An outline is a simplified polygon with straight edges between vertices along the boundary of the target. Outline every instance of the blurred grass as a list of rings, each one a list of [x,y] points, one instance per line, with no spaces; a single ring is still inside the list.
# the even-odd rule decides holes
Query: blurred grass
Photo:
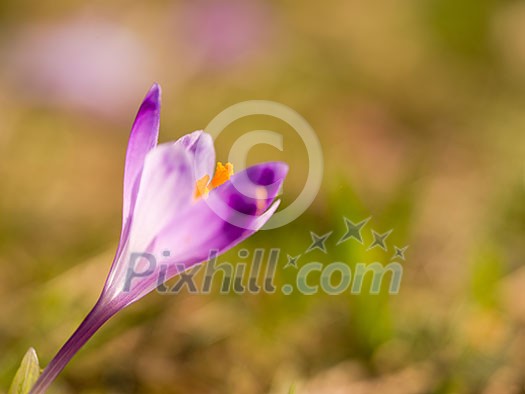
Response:
[[[191,12],[196,21],[183,20],[190,2],[125,3],[57,3],[50,7],[29,0],[1,3],[0,76],[0,267],[0,387],[7,389],[27,347],[35,347],[44,366],[95,302],[115,250],[120,223],[121,176],[128,130],[139,101],[154,78],[164,87],[161,140],[167,141],[204,126],[225,107],[247,99],[268,99],[285,103],[303,115],[316,130],[325,154],[325,178],[314,206],[287,227],[257,234],[241,246],[247,249],[278,247],[292,256],[303,252],[310,243],[309,230],[321,234],[333,230],[329,256],[315,251],[299,260],[342,261],[353,267],[357,262],[389,259],[391,254],[370,252],[354,241],[334,247],[344,230],[343,215],[356,222],[372,215],[370,226],[380,232],[394,229],[388,244],[409,245],[400,294],[312,296],[274,294],[150,296],[129,308],[103,328],[63,373],[52,390],[57,393],[287,393],[293,383],[298,393],[524,393],[525,305],[521,292],[525,283],[523,264],[525,225],[524,197],[525,107],[525,8],[521,1],[460,1],[445,0],[368,2],[329,0],[321,4],[294,1],[255,3],[258,12],[245,14],[250,26],[263,30],[252,45],[225,44],[226,58],[209,51],[207,37],[195,37],[184,27],[204,19],[207,8]],[[277,121],[251,118],[234,123],[218,144],[219,160],[227,155],[230,141],[245,130],[269,128],[285,134],[285,153],[269,148],[255,149],[249,161],[286,160],[291,164],[290,180],[285,186],[285,206],[299,193],[306,175],[304,151],[291,129]],[[148,55],[152,69],[126,64],[124,53],[110,47],[113,58],[102,57],[108,37],[97,36],[97,26],[77,38],[79,52],[61,53],[56,37],[45,29],[101,20],[124,29]],[[87,65],[64,80],[64,70],[43,72],[46,57],[18,64],[20,53],[35,53],[34,42],[23,37],[34,27],[47,41],[37,43],[65,61],[77,57]],[[101,48],[102,71],[81,54],[86,37],[94,37]],[[72,81],[88,81],[78,98],[63,87]],[[292,270],[278,270],[277,287],[294,279]],[[239,262],[236,248],[218,261]],[[119,79],[119,70],[126,70],[132,76]],[[113,61],[122,68],[111,74]]]

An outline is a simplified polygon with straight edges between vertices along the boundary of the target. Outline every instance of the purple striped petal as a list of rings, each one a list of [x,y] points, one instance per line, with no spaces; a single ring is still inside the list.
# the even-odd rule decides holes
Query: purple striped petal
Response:
[[[233,246],[259,229],[268,220],[267,211],[277,195],[287,172],[287,165],[279,162],[273,162],[256,165],[234,175],[231,180],[211,191],[207,199],[202,199],[192,206],[179,219],[185,226],[173,226],[167,229],[158,239],[158,243],[169,248],[177,243],[170,243],[171,238],[175,240],[181,234],[180,227],[184,228],[185,236],[184,245],[178,247],[174,252],[183,255],[185,250],[192,251],[200,250],[194,254],[205,256],[212,250],[222,251]],[[257,195],[255,199],[249,195]],[[247,177],[251,181],[246,181]],[[181,258],[177,260],[185,260]]]
[[[139,109],[132,127],[127,150],[124,175],[123,200],[123,228],[133,209],[140,182],[140,176],[144,163],[145,158],[149,151],[157,145],[160,121],[161,92],[159,84],[154,84],[149,91],[143,101]]]
[[[131,226],[128,237],[122,241],[120,248],[122,253],[116,257],[106,284],[106,294],[115,295],[121,291],[129,260],[131,254],[150,252],[156,237],[160,233],[190,207],[193,201],[194,185],[192,174],[191,157],[188,151],[179,145],[171,144],[161,144],[152,150],[146,157],[140,183],[141,186],[136,197],[136,201],[133,213],[130,220]]]
[[[231,180],[210,192],[208,199],[201,199],[175,218],[157,237],[154,244],[148,251],[165,265],[167,264],[166,279],[209,259],[210,253],[222,253],[231,248],[257,231],[267,222],[278,206],[278,201],[272,205],[287,172],[287,164],[274,162],[276,163],[265,163],[251,167],[233,176]],[[136,282],[131,291],[133,299],[128,302],[133,302],[158,286],[158,272],[160,265],[158,264],[154,272],[148,277]],[[249,190],[252,195],[258,194],[260,198],[253,198],[240,192],[240,189]],[[169,259],[162,257],[162,251],[170,251]],[[237,187],[242,179],[242,188]],[[245,184],[247,177],[249,182]]]
[[[180,146],[172,144],[161,144],[149,153],[146,158],[141,179],[141,186],[138,193],[133,216],[132,228],[130,232],[130,243],[138,248],[137,253],[146,250],[139,248],[140,241],[149,238],[149,241],[183,212],[192,204],[195,186],[194,180],[192,176],[191,157],[187,151]]]

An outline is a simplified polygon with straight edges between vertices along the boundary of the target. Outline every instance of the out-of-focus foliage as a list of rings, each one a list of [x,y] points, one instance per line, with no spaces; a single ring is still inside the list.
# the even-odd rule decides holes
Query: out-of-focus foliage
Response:
[[[285,265],[285,256],[303,253],[311,243],[310,230],[318,234],[334,231],[327,243],[328,255],[316,250],[298,259],[299,266],[309,261],[356,263],[389,260],[394,246],[408,245],[399,295],[344,294],[339,295],[229,294],[181,294],[170,296],[152,294],[111,320],[69,364],[52,389],[58,393],[287,393],[294,384],[296,393],[522,393],[525,386],[525,269],[523,265],[525,252],[525,4],[510,0],[406,0],[390,1],[328,0],[321,2],[252,0],[129,2],[120,1],[68,2],[8,1],[0,2],[0,178],[0,387],[7,389],[28,346],[34,346],[45,366],[95,302],[110,265],[120,229],[121,180],[128,132],[138,104],[154,79],[164,87],[161,138],[164,142],[203,127],[224,108],[243,100],[264,99],[284,103],[304,116],[319,135],[326,160],[322,189],[310,209],[287,227],[259,233],[241,246],[252,252],[257,247],[282,249],[280,264]],[[218,158],[225,161],[233,140],[247,130],[268,129],[284,134],[285,152],[261,146],[250,152],[249,161],[286,160],[292,167],[283,198],[284,207],[298,195],[307,176],[307,158],[298,136],[285,123],[266,117],[248,117],[232,124],[217,140]],[[366,250],[372,235],[366,231],[365,246],[353,241],[336,245],[345,230],[343,216],[356,222],[371,216],[368,226],[381,233],[393,229],[387,254]],[[276,287],[294,280],[293,269],[278,269]],[[219,261],[243,262],[235,249]]]

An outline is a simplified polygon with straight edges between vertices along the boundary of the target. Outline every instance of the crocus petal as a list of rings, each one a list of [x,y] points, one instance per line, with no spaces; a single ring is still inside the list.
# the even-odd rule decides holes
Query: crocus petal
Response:
[[[140,107],[132,127],[127,150],[124,175],[123,200],[123,227],[125,227],[127,220],[133,209],[140,182],[140,176],[144,163],[145,158],[149,151],[157,145],[160,121],[161,92],[159,84],[154,84],[149,91],[143,101]]]
[[[189,227],[201,232],[202,239],[198,241],[191,241],[185,237],[186,233],[182,232],[177,238],[181,248],[175,250],[176,261],[171,255],[166,258],[160,256],[161,261],[156,260],[157,264],[149,276],[132,284],[130,291],[121,293],[118,302],[123,307],[135,302],[155,289],[165,281],[195,266],[208,260],[212,257],[224,253],[257,231],[268,221],[278,208],[280,201],[276,201],[265,213],[252,219],[251,224],[252,230],[240,229],[226,222],[210,219],[218,217],[209,213],[200,215],[195,222],[201,225],[207,226],[207,230],[190,226]],[[157,246],[162,245],[162,240],[157,240],[154,250],[163,250]],[[137,272],[144,271],[143,267],[135,268]],[[153,256],[160,257],[155,252]]]
[[[253,166],[236,174],[226,183],[211,191],[207,199],[202,199],[192,206],[177,220],[185,224],[184,229],[184,244],[180,246],[177,240],[181,234],[181,228],[175,223],[158,237],[158,246],[162,246],[179,245],[172,253],[183,256],[186,250],[191,251],[203,248],[206,255],[212,250],[222,250],[235,244],[260,228],[266,221],[261,222],[260,218],[268,219],[265,214],[278,193],[287,171],[287,165],[279,162],[271,162]],[[250,194],[254,195],[259,194],[256,198],[251,197]],[[183,258],[175,258],[182,262]],[[242,187],[239,187],[242,179]]]
[[[149,153],[146,158],[141,181],[141,186],[138,193],[134,211],[132,228],[130,232],[130,244],[135,248],[134,252],[145,252],[146,243],[150,241],[169,224],[191,205],[195,188],[192,170],[191,155],[182,147],[175,144],[161,144]]]
[[[184,136],[175,142],[175,144],[183,146],[192,154],[193,175],[196,181],[206,175],[212,176],[214,171],[215,161],[215,153],[212,136],[200,130]]]
[[[233,176],[231,180],[211,191],[207,199],[201,199],[182,213],[156,237],[155,243],[148,252],[154,255],[159,260],[155,270],[150,276],[136,282],[132,290],[133,296],[133,302],[158,286],[159,274],[158,270],[161,264],[167,267],[164,280],[209,259],[211,253],[221,253],[231,248],[258,230],[267,222],[278,206],[278,202],[270,206],[277,194],[287,171],[287,166],[283,163],[264,163],[249,168]],[[240,192],[239,182],[248,178],[250,182],[242,185],[242,190],[247,190],[251,187],[252,194],[258,194],[261,198],[253,198]],[[171,252],[169,257],[162,257],[162,252],[167,250]]]
[[[174,144],[161,144],[154,149],[146,156],[141,178],[141,186],[138,193],[131,221],[132,225],[127,239],[123,241],[121,247],[122,253],[118,255],[112,267],[106,286],[106,293],[116,294],[122,289],[131,253],[149,253],[154,243],[156,236],[192,204],[194,187],[190,155],[184,147]]]

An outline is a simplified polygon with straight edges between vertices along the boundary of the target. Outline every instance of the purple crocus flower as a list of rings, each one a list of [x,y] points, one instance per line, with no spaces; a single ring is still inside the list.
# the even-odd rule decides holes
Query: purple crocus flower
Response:
[[[101,326],[116,313],[153,290],[159,285],[159,277],[166,280],[181,272],[207,260],[211,253],[218,254],[229,249],[252,234],[263,226],[277,208],[278,201],[272,204],[287,173],[287,165],[279,162],[264,163],[249,168],[230,177],[232,170],[231,164],[218,164],[214,177],[210,179],[214,169],[215,155],[211,136],[201,131],[191,133],[174,142],[157,145],[160,117],[160,87],[155,84],[147,94],[139,110],[132,128],[127,151],[124,176],[123,219],[121,237],[110,272],[100,296],[93,309],[45,369],[32,389],[31,394],[43,393],[74,355]],[[129,271],[147,273],[130,278]],[[162,264],[156,264],[156,259],[162,260]]]

